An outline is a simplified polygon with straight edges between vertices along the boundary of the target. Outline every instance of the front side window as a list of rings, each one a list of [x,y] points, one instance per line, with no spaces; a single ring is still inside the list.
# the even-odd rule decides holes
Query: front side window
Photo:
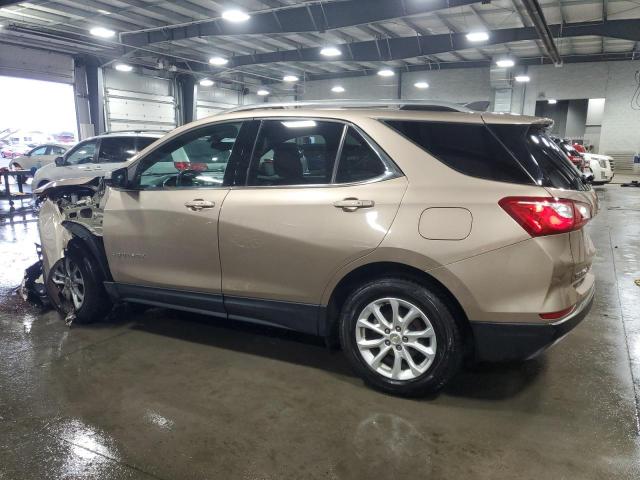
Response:
[[[331,183],[335,163],[345,126],[338,122],[312,120],[296,118],[282,120],[264,120],[261,125],[258,137],[255,145],[248,176],[248,185],[257,186],[316,185]]]
[[[218,187],[223,184],[226,168],[240,130],[241,123],[227,123],[212,125],[187,132],[162,145],[141,160],[136,175],[136,180],[140,188],[145,189],[195,188]]]
[[[86,142],[79,145],[69,153],[65,160],[65,165],[76,165],[90,163],[94,163],[94,157],[96,149],[97,140],[92,140]]]
[[[46,146],[42,146],[34,149],[29,153],[29,156],[38,156],[45,155],[47,147]]]
[[[127,161],[134,156],[137,152],[135,144],[135,137],[106,137],[101,140],[98,158],[98,163],[119,163]]]

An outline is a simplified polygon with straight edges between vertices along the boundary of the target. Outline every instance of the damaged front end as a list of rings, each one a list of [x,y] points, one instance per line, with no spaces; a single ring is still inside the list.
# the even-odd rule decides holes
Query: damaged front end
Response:
[[[107,190],[103,178],[85,178],[52,182],[34,191],[40,206],[38,224],[41,241],[39,251],[40,261],[25,272],[23,296],[41,296],[43,290],[46,292],[51,304],[65,315],[67,323],[71,323],[82,303],[84,295],[84,286],[78,281],[76,267],[68,258],[68,250],[79,244],[95,256],[103,260],[102,228],[104,204]],[[36,274],[41,277],[42,284],[33,278]]]

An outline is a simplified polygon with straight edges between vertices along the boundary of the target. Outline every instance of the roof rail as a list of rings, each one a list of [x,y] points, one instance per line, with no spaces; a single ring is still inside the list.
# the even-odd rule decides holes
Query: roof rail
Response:
[[[467,106],[448,102],[425,100],[380,100],[376,101],[358,100],[345,100],[341,101],[329,100],[315,100],[311,101],[254,104],[235,107],[221,112],[221,114],[258,110],[291,109],[301,108],[322,109],[353,109],[357,108],[368,109],[389,109],[406,110],[429,111],[445,111],[470,113],[475,111]]]
[[[129,134],[165,134],[169,131],[157,130],[147,130],[141,129],[139,130],[123,130],[107,131],[101,134],[97,134],[96,136],[105,135]]]

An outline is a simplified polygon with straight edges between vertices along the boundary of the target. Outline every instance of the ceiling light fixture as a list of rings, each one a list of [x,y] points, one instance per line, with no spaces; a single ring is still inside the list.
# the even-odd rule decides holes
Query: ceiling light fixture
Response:
[[[513,67],[515,64],[514,60],[509,58],[503,58],[505,59],[500,59],[495,62],[498,67],[505,68]]]
[[[302,120],[298,121],[285,121],[281,122],[285,127],[290,128],[305,128],[314,127],[317,125],[315,121],[311,120]]]
[[[557,104],[557,100],[555,99],[548,99],[548,104]]]
[[[299,77],[298,77],[294,75],[286,75],[283,77],[283,81],[288,82],[295,82],[299,81]]]
[[[271,93],[267,90],[265,89],[261,89],[257,91],[257,95],[262,96],[266,96],[270,94]]]
[[[524,83],[530,81],[530,77],[526,75],[518,75],[514,77],[516,82]]]
[[[414,84],[415,87],[419,89],[425,89],[429,88],[429,84],[425,81],[419,81]]]
[[[377,73],[379,76],[386,77],[390,77],[395,75],[394,71],[390,69],[382,69],[377,72]]]
[[[131,72],[133,69],[134,68],[130,65],[122,63],[119,63],[115,65],[115,69],[122,72]]]
[[[221,66],[225,65],[230,61],[227,59],[222,57],[216,56],[217,57],[212,57],[209,59],[209,63],[216,66]]]
[[[334,47],[325,47],[320,50],[320,54],[324,56],[330,56],[328,57],[338,56],[342,53],[338,48]]]
[[[207,78],[206,78],[199,81],[199,85],[203,86],[204,87],[210,87],[214,85],[214,81],[211,80]]]
[[[98,13],[100,13],[104,15],[109,15],[112,13],[108,11],[103,9],[97,9]]]
[[[104,38],[109,38],[114,36],[115,35],[115,31],[109,29],[104,27],[95,27],[90,29],[90,34],[97,37]]]
[[[489,35],[487,32],[483,31],[479,31],[477,32],[471,32],[467,34],[466,35],[467,40],[471,41],[472,42],[481,42],[486,41],[489,39]]]
[[[241,10],[236,9],[233,9],[222,12],[222,18],[228,21],[236,23],[241,22],[247,21],[250,17],[248,14]]]
[[[345,92],[345,88],[341,86],[335,86],[331,88],[331,91],[335,93],[341,93]]]

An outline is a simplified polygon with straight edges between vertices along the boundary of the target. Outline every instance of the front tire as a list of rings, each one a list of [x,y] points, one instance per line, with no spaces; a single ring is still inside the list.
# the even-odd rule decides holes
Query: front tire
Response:
[[[366,283],[354,291],[345,301],[340,316],[340,339],[341,345],[352,367],[372,387],[395,395],[415,397],[433,393],[443,388],[461,368],[463,357],[463,339],[459,328],[450,309],[436,292],[416,282],[400,278],[384,278]]]
[[[74,246],[65,252],[65,256],[53,265],[48,275],[46,284],[47,292],[52,303],[65,317],[72,318],[74,322],[81,324],[91,323],[102,320],[111,310],[112,305],[103,285],[104,279],[94,258],[85,248]]]

